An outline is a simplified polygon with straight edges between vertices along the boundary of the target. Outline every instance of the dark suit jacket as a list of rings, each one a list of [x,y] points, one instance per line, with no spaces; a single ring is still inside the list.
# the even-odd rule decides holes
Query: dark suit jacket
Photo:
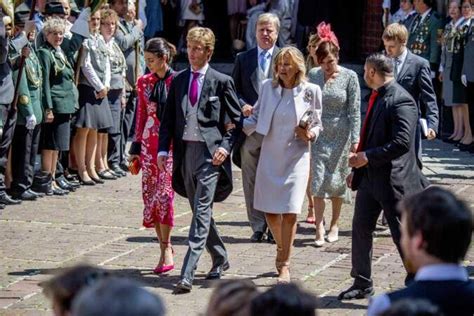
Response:
[[[8,58],[8,39],[6,35],[5,27],[1,18],[2,17],[0,14],[0,104],[9,104],[13,101],[14,93],[14,88],[11,71],[11,67]]]
[[[423,176],[417,165],[415,147],[416,128],[418,117],[417,108],[414,100],[407,91],[394,81],[379,89],[379,94],[375,102],[364,149],[369,162],[365,167],[354,169],[354,174],[352,182],[352,189],[357,190],[363,178],[367,177],[374,195],[384,200],[400,199],[405,195],[415,193],[421,190],[427,185],[427,181]]]
[[[254,105],[258,98],[259,88],[258,67],[258,48],[257,47],[238,54],[236,57],[233,70],[232,77],[234,81],[239,102],[241,106],[247,104]],[[241,167],[240,148],[245,140],[245,135],[242,131],[238,137],[236,145],[233,154],[233,161],[237,166]],[[272,59],[275,57],[279,50],[279,48],[275,46],[273,52]],[[272,72],[270,68],[269,75],[270,79],[272,75]]]
[[[202,89],[199,100],[197,117],[200,130],[211,156],[221,146],[230,154],[234,145],[236,136],[240,129],[240,119],[241,111],[232,78],[209,67],[205,75]],[[183,140],[186,113],[188,98],[188,90],[190,74],[190,70],[188,69],[176,75],[171,85],[168,95],[164,118],[161,123],[159,135],[159,151],[169,151],[171,143],[173,143],[173,178],[172,182],[174,190],[183,197],[187,197],[181,169],[186,144]],[[217,202],[223,201],[232,192],[232,175],[230,157],[222,165],[221,172],[214,199]],[[230,119],[237,127],[227,130],[225,125]],[[209,100],[211,96],[218,96],[217,100],[213,101]]]
[[[431,78],[431,71],[428,61],[408,51],[408,52],[405,62],[400,71],[397,78],[397,82],[406,90],[411,94],[418,106],[418,111],[420,116],[426,118],[428,123],[428,127],[438,132],[439,117],[438,114],[438,108],[435,94]]]
[[[403,299],[424,299],[439,307],[445,316],[470,316],[474,314],[474,282],[470,280],[469,281],[455,280],[446,280],[432,281],[425,280],[423,281],[416,281],[407,287],[406,288],[387,294],[392,304]]]

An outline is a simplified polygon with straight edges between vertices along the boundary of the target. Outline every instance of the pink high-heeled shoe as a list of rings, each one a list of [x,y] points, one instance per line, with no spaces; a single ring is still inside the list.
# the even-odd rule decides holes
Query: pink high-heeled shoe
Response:
[[[160,265],[156,266],[154,270],[153,269],[153,273],[157,274],[161,274],[174,270],[174,264],[170,265]]]
[[[158,264],[153,271],[156,274],[161,274],[174,270],[174,264],[168,265],[162,265]],[[169,246],[170,244],[170,242],[166,242],[162,241],[161,244]],[[170,245],[172,254],[173,256],[174,254],[174,250]]]

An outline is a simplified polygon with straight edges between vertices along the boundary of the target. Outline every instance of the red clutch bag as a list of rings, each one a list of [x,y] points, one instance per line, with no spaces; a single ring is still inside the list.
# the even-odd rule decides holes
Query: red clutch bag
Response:
[[[137,158],[133,158],[129,163],[128,168],[130,172],[133,175],[137,175],[140,171],[141,167],[140,160]]]

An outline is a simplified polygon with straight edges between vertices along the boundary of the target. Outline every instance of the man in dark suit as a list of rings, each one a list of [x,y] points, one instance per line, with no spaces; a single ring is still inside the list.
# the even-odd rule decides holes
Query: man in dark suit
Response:
[[[266,13],[259,16],[257,22],[256,31],[257,47],[237,55],[232,75],[234,80],[238,97],[244,116],[248,116],[252,113],[252,109],[258,98],[258,94],[263,80],[271,78],[272,74],[272,58],[277,55],[278,49],[275,45],[278,38],[278,34],[280,26],[279,20],[276,15],[270,13]],[[244,132],[239,136],[239,140],[233,154],[233,160],[242,170],[242,176],[243,186],[248,218],[253,234],[250,238],[252,242],[261,242],[267,229],[267,224],[263,213],[253,208],[255,177],[263,136],[255,132],[246,138]],[[269,242],[273,240],[270,231],[268,231]]]
[[[380,315],[393,304],[405,299],[424,299],[439,307],[443,315],[474,315],[474,282],[470,279],[465,267],[460,264],[465,257],[471,242],[473,226],[473,214],[466,204],[457,199],[450,191],[437,187],[431,187],[401,202],[399,209],[402,213],[401,234],[401,245],[405,258],[405,262],[416,271],[415,281],[406,288],[390,293],[375,297],[370,303],[368,310],[368,316]]]
[[[22,201],[13,199],[6,193],[6,189],[4,181],[8,157],[8,151],[13,138],[17,115],[11,104],[14,98],[14,85],[12,77],[12,71],[8,56],[9,44],[12,28],[11,23],[12,19],[8,16],[5,20],[9,20],[10,24],[6,25],[4,23],[4,17],[3,8],[0,8],[0,132],[0,209],[4,209],[5,205],[18,204]]]
[[[400,239],[399,216],[395,206],[407,193],[415,193],[423,189],[427,184],[416,163],[415,142],[418,111],[414,100],[407,91],[400,86],[393,78],[393,65],[390,58],[378,53],[368,57],[364,67],[364,78],[368,86],[373,90],[370,98],[367,112],[361,132],[360,142],[356,153],[350,154],[349,165],[353,168],[353,172],[347,179],[348,186],[357,191],[352,227],[352,267],[351,276],[355,278],[354,284],[348,289],[339,294],[338,299],[357,299],[367,297],[374,293],[371,275],[371,259],[373,236],[377,219],[383,209],[395,244],[400,253]]]
[[[189,234],[189,247],[183,263],[180,280],[176,286],[175,293],[190,292],[198,261],[205,247],[211,254],[213,265],[207,276],[208,280],[220,278],[223,272],[229,268],[227,253],[223,242],[218,233],[212,214],[213,202],[223,201],[232,191],[232,176],[229,155],[233,147],[240,123],[241,111],[232,78],[218,72],[210,67],[208,63],[214,50],[215,38],[213,33],[209,28],[194,27],[187,34],[187,52],[191,67],[177,75],[170,88],[164,118],[160,124],[158,166],[163,172],[171,142],[173,146],[173,168],[172,183],[175,191],[189,200],[193,213]]]
[[[418,107],[418,112],[419,118],[417,126],[416,149],[418,166],[422,169],[422,161],[421,138],[424,137],[430,140],[436,138],[438,127],[438,109],[436,97],[431,79],[431,71],[428,61],[412,53],[407,49],[406,45],[408,37],[408,32],[404,25],[396,23],[392,23],[385,29],[382,37],[387,55],[392,59],[395,79],[404,89],[408,91],[415,100]]]
[[[139,66],[136,62],[136,54],[141,52],[141,44],[143,36],[143,24],[141,20],[130,22],[125,19],[128,11],[128,0],[109,0],[111,9],[117,12],[119,19],[116,32],[114,38],[118,45],[122,50],[126,59],[127,66],[125,84],[126,95],[124,95],[126,105],[121,114],[121,134],[112,134],[109,136],[108,155],[109,164],[113,172],[119,176],[126,176],[125,171],[128,171],[126,160],[126,144],[132,130],[133,120],[135,116],[136,100],[136,88],[137,74],[141,77],[141,71]]]

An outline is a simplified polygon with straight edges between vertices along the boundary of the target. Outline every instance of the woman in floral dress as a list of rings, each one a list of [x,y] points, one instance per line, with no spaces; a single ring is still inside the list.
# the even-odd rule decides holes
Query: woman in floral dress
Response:
[[[135,138],[130,149],[130,159],[139,159],[142,172],[142,194],[144,203],[143,220],[143,225],[148,228],[154,227],[160,243],[161,254],[158,264],[154,270],[158,274],[174,270],[173,251],[170,242],[171,231],[174,224],[174,209],[173,204],[174,192],[172,188],[172,153],[168,157],[166,172],[160,172],[157,165],[158,141],[159,127],[166,101],[168,91],[174,76],[174,71],[170,68],[169,64],[176,53],[175,47],[162,38],[152,38],[145,45],[145,60],[150,73],[139,78],[137,82],[138,101],[136,119]]]

